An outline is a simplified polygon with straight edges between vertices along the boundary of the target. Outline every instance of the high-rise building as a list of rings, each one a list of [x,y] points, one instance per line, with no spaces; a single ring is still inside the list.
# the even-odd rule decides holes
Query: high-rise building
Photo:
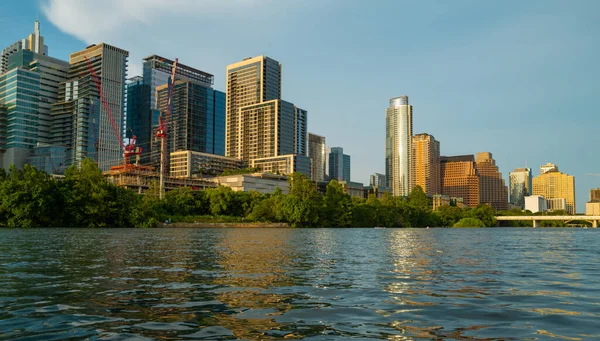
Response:
[[[240,62],[229,65],[226,70],[227,75],[226,108],[226,155],[243,159],[280,155],[286,153],[276,153],[270,156],[271,152],[264,152],[263,149],[276,150],[278,146],[264,145],[264,138],[257,139],[258,136],[249,136],[243,132],[256,129],[260,131],[267,141],[275,143],[280,139],[290,139],[293,153],[293,121],[291,121],[290,134],[286,136],[283,131],[279,130],[279,123],[286,120],[280,118],[278,114],[290,115],[294,118],[294,107],[288,103],[283,104],[279,102],[281,98],[281,63],[265,56],[259,56],[252,58],[247,58]],[[269,116],[268,122],[261,116]],[[251,150],[242,151],[244,146]],[[269,124],[264,128],[260,124]]]
[[[6,73],[9,69],[8,64],[8,58],[14,53],[16,53],[22,50],[26,50],[31,51],[40,55],[48,56],[48,47],[44,43],[44,39],[41,35],[40,28],[40,24],[37,18],[34,24],[34,32],[26,38],[22,39],[7,47],[3,49],[1,53],[0,66],[0,74]]]
[[[294,110],[295,115],[294,118],[294,154],[305,156],[307,156],[307,111],[301,108],[295,107]]]
[[[532,195],[532,173],[530,168],[516,168],[512,173],[511,171],[509,175],[510,191],[510,204],[524,208],[525,206],[525,197]]]
[[[533,178],[532,185],[533,189],[531,194],[543,196],[550,202],[550,199],[562,198],[566,200],[566,209],[569,214],[575,214],[576,209],[575,194],[575,177],[567,174],[561,173],[555,165],[555,170],[551,170],[541,174],[537,177]]]
[[[52,106],[51,112],[53,119],[53,143],[67,148],[67,165],[74,164],[79,165],[84,158],[89,157],[96,162],[101,170],[108,170],[111,166],[123,163],[123,151],[118,138],[122,134],[124,105],[128,51],[103,43],[96,45],[90,45],[85,49],[70,55],[69,79],[60,85],[59,94],[59,101]],[[86,57],[99,79],[102,93],[106,102],[106,107],[101,103],[96,84],[90,73]],[[108,107],[112,115],[112,121],[105,108]]]
[[[410,186],[411,190],[415,185],[419,185],[428,196],[441,193],[440,164],[440,143],[432,135],[426,134],[418,134],[412,137],[412,170],[414,183]]]
[[[311,179],[316,182],[320,182],[325,181],[326,173],[326,159],[327,155],[325,137],[311,133],[308,133],[308,155],[311,160]]]
[[[554,164],[550,163],[547,163],[547,164],[540,166],[540,174],[543,174],[552,171],[558,171],[558,167]]]
[[[410,185],[414,183],[410,163],[412,159],[412,106],[408,104],[408,96],[402,96],[390,99],[390,105],[386,110],[386,141],[385,145],[386,171],[386,176],[388,183],[388,188],[392,189],[392,194],[396,196],[408,196],[411,189]]]
[[[374,173],[370,175],[370,186],[383,189],[387,188],[386,185],[387,181],[386,180],[386,176],[383,174],[378,173]]]
[[[476,164],[473,155],[450,156],[440,156],[441,170],[441,180],[442,194],[447,195],[452,197],[463,198],[464,205],[471,207],[476,207],[480,202],[480,182]]]
[[[503,178],[496,165],[491,153],[487,152],[476,153],[476,164],[480,182],[480,203],[488,204],[496,210],[508,210],[508,190]]]
[[[591,189],[590,192],[590,201],[600,201],[600,188],[595,188],[597,189]]]
[[[329,156],[329,180],[350,181],[351,174],[350,169],[350,156],[343,153],[343,147],[332,147]]]

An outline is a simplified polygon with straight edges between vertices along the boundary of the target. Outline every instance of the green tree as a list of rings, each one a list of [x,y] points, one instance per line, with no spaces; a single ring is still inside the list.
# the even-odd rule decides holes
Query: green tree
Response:
[[[427,209],[430,208],[429,200],[426,194],[423,190],[421,186],[417,185],[411,190],[411,191],[409,195],[409,202],[416,207]]]
[[[316,190],[316,185],[304,175],[300,173],[294,173],[288,177],[289,186],[289,193],[284,200],[282,209],[286,221],[294,227],[300,227],[317,226],[319,222],[319,213],[322,202],[322,196]]]
[[[440,225],[449,227],[452,226],[457,222],[462,219],[463,215],[463,211],[461,208],[454,206],[443,205],[437,208],[436,213],[440,220]]]
[[[476,218],[480,220],[484,223],[486,227],[492,227],[496,225],[495,213],[496,213],[494,209],[490,206],[486,204],[479,204],[476,208],[472,209],[466,209],[465,214],[464,212],[464,217],[469,218]]]
[[[467,218],[463,218],[455,224],[454,223],[453,227],[485,227],[485,225],[481,220],[476,218],[469,217]]]
[[[324,204],[323,223],[326,226],[341,227],[346,227],[351,225],[352,221],[353,204],[352,199],[349,195],[345,193],[342,185],[336,180],[331,180],[326,188],[326,193],[323,199]]]

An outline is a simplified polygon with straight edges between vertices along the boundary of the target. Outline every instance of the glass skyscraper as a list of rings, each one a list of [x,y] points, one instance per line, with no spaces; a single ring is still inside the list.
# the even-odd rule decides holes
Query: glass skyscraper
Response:
[[[346,181],[350,182],[351,174],[351,159],[349,155],[343,153],[343,147],[332,147],[329,156],[329,179],[331,180]]]
[[[326,161],[327,163],[326,154],[327,156],[325,141],[325,137],[311,133],[308,133],[308,155],[311,160],[311,179],[316,182],[320,182],[325,181],[326,175]]]
[[[510,195],[510,204],[524,208],[525,206],[525,197],[532,195],[532,172],[531,168],[516,168],[514,171],[509,173]]]
[[[410,185],[414,183],[411,164],[412,158],[412,106],[408,104],[408,96],[402,96],[390,99],[390,105],[386,110],[386,129],[385,156],[386,176],[388,183],[388,188],[392,189],[392,194],[396,196],[408,196],[411,190]]]

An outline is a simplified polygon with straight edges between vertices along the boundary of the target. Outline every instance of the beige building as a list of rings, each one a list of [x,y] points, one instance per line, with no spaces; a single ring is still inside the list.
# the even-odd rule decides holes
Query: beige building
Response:
[[[277,188],[281,188],[282,192],[285,194],[289,193],[289,184],[286,176],[267,173],[254,173],[252,174],[246,174],[226,176],[221,176],[216,179],[216,182],[220,185],[230,187],[235,191],[256,191],[264,194],[269,193],[273,193]]]
[[[441,171],[441,180],[442,194],[452,197],[463,198],[465,206],[476,207],[480,202],[479,176],[473,155],[460,155],[462,156],[440,157]]]
[[[282,155],[271,157],[255,159],[250,160],[249,164],[251,168],[258,168],[261,172],[286,175],[289,175],[295,172],[298,172],[303,174],[310,178],[310,158],[306,156],[293,154],[289,154],[285,155]]]
[[[551,170],[541,174],[533,179],[533,195],[539,195],[543,196],[548,200],[556,198],[562,198],[566,200],[566,211],[570,214],[575,214],[575,181],[574,176],[562,173],[557,170]]]
[[[418,184],[429,197],[441,193],[440,164],[440,143],[432,135],[426,134],[418,134],[412,137],[412,167],[414,183],[410,186],[411,190]]]
[[[600,201],[600,188],[595,188],[597,189],[591,189],[590,192],[590,201]]]
[[[562,198],[550,198],[552,199],[547,199],[547,207],[548,211],[552,212],[555,211],[567,211],[567,206],[566,199]]]
[[[170,153],[170,176],[178,178],[188,178],[204,176],[214,176],[219,175],[226,170],[237,169],[246,167],[246,163],[242,160],[218,155],[185,150]]]
[[[508,189],[496,165],[491,153],[487,152],[476,153],[476,163],[480,184],[479,188],[480,192],[480,203],[484,203],[488,204],[497,210],[508,210]]]
[[[550,163],[547,163],[547,164],[540,166],[540,174],[542,174],[553,171],[558,171],[558,167],[554,164]]]
[[[600,201],[598,200],[594,200],[586,203],[586,215],[600,216]]]
[[[432,196],[432,202],[433,210],[437,210],[440,206],[445,206],[443,205],[449,206],[453,205],[460,208],[464,207],[464,202],[463,198],[453,197],[447,196],[449,195],[443,195],[437,194]]]
[[[411,164],[412,158],[412,132],[413,128],[412,117],[412,106],[408,104],[408,96],[402,96],[390,99],[389,107],[386,110],[386,135],[385,150],[386,176],[389,186],[394,196],[408,196],[412,188],[410,186],[414,183]]]

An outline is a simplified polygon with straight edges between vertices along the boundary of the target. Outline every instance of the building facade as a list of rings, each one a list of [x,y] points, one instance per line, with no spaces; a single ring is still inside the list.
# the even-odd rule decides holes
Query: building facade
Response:
[[[217,176],[221,174],[226,170],[231,170],[245,168],[248,164],[239,159],[212,154],[187,150],[185,151],[178,151],[170,153],[170,177],[182,177],[187,178],[198,177]]]
[[[547,202],[547,209],[552,212],[555,211],[567,211],[567,204],[566,199],[562,198],[552,198],[546,200]]]
[[[496,165],[491,153],[487,152],[476,153],[476,165],[480,183],[480,203],[488,204],[496,210],[508,210],[508,189]]]
[[[286,176],[279,175],[268,173],[254,173],[252,174],[247,174],[224,176],[219,176],[216,180],[220,186],[226,186],[232,188],[233,191],[254,191],[265,194],[272,193],[279,187],[284,195],[289,193],[289,184]]]
[[[429,197],[441,193],[440,162],[440,143],[432,135],[426,134],[416,134],[412,140],[412,170],[414,183],[410,186],[411,190],[418,184]]]
[[[553,171],[559,171],[557,165],[551,163],[547,163],[547,164],[540,166],[540,174],[542,174]]]
[[[538,195],[531,195],[524,198],[524,202],[525,210],[529,210],[533,213],[543,212],[547,212],[548,208],[546,199],[542,196]]]
[[[44,45],[44,39],[41,35],[40,28],[40,24],[37,19],[34,23],[34,32],[26,38],[24,38],[5,48],[1,51],[0,62],[0,75],[6,72],[10,69],[8,66],[8,60],[11,55],[20,51],[24,50],[31,51],[40,55],[47,56],[48,54],[48,46]]]
[[[462,198],[457,197],[453,197],[446,195],[444,195],[436,194],[432,196],[432,206],[434,211],[438,209],[439,207],[444,206],[455,206],[461,208],[465,207],[464,206],[464,199]]]
[[[441,168],[441,180],[442,194],[453,197],[462,198],[465,206],[476,207],[480,202],[480,187],[479,177],[476,164],[473,155],[450,156],[440,156]]]
[[[307,156],[307,122],[308,118],[307,111],[298,107],[294,107],[294,154],[302,155],[303,156]]]
[[[600,188],[595,188],[597,189],[591,189],[590,192],[590,201],[600,201]]]
[[[311,160],[311,177],[312,181],[317,182],[325,181],[326,175],[326,159],[327,155],[325,137],[311,133],[308,133],[308,155]]]
[[[532,183],[533,189],[532,191],[533,195],[539,195],[544,196],[547,200],[559,198],[565,199],[566,203],[566,211],[570,214],[575,214],[576,209],[575,194],[575,177],[562,173],[557,170],[552,170],[541,174],[533,179]]]
[[[414,183],[413,176],[411,169],[412,151],[412,132],[413,128],[412,117],[412,106],[408,104],[408,96],[401,96],[399,97],[390,99],[390,105],[386,110],[386,136],[385,149],[386,177],[388,182],[388,186],[392,191],[393,195],[398,196],[408,196],[411,189],[410,185]]]
[[[346,181],[350,182],[351,176],[351,160],[349,155],[343,153],[343,147],[332,147],[329,154],[329,172],[328,176],[330,180]]]
[[[261,172],[285,175],[290,175],[295,172],[301,173],[310,178],[311,165],[311,161],[309,157],[303,155],[291,154],[286,155],[280,155],[272,157],[254,159],[250,160],[250,168],[259,168]]]
[[[511,171],[509,175],[510,191],[510,203],[523,209],[525,206],[525,197],[532,195],[532,173],[530,168],[516,168],[512,173]]]
[[[60,85],[58,102],[53,105],[51,110],[52,124],[53,144],[60,145],[66,148],[68,165],[73,164],[79,165],[85,157],[89,157],[96,162],[101,170],[107,170],[112,166],[123,163],[123,151],[119,141],[124,123],[124,117],[127,63],[129,52],[125,50],[103,43],[92,45],[83,50],[70,55],[69,79]],[[87,58],[100,82],[100,88],[107,105],[102,105],[96,84],[89,70]],[[108,116],[110,111],[112,119]]]
[[[386,175],[378,173],[374,173],[370,175],[370,185],[371,187],[385,189],[387,185]]]

